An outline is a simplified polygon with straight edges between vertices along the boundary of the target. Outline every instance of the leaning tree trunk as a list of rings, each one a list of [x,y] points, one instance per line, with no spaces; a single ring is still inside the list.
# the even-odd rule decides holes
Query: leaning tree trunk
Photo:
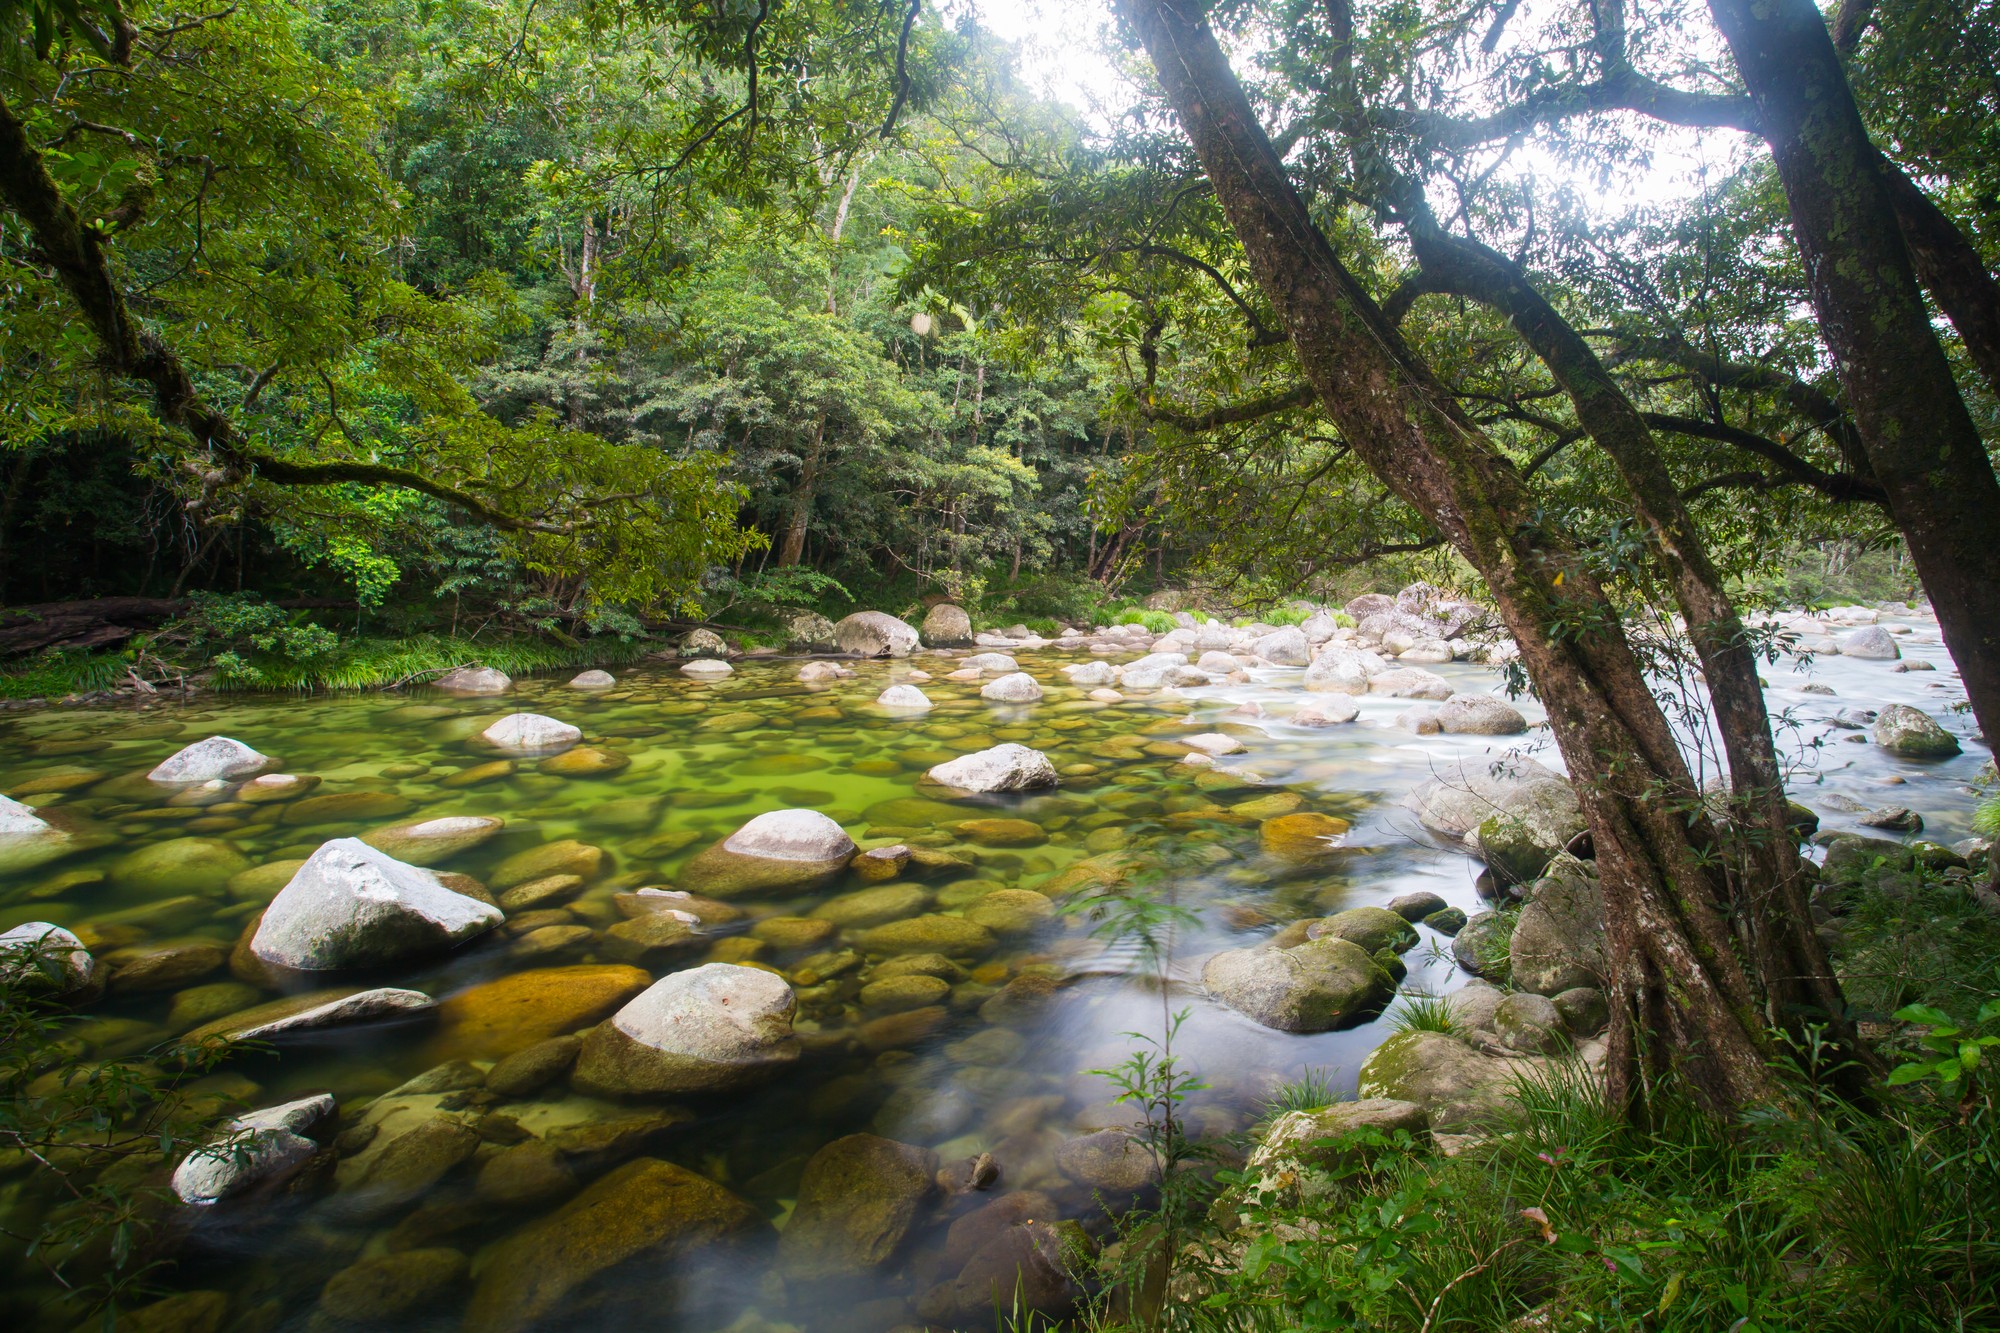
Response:
[[[1418,203],[1410,237],[1430,288],[1477,301],[1502,312],[1567,394],[1585,431],[1617,468],[1652,557],[1664,572],[1700,665],[1730,775],[1730,882],[1736,897],[1733,919],[1758,979],[1765,1023],[1796,1030],[1809,1012],[1827,1024],[1855,1072],[1865,1074],[1870,1058],[1855,1036],[1830,959],[1812,924],[1805,873],[1789,824],[1786,794],[1750,639],[1644,418],[1581,334],[1538,292],[1517,264],[1474,240],[1448,235]]]
[[[1608,1094],[1618,1106],[1639,1101],[1641,1054],[1657,1068],[1672,1059],[1717,1110],[1741,1109],[1779,1096],[1755,989],[1733,946],[1726,914],[1726,892],[1708,859],[1716,840],[1675,740],[1603,590],[1566,539],[1537,523],[1533,501],[1517,469],[1477,428],[1407,348],[1311,221],[1205,19],[1201,0],[1120,0],[1120,10],[1132,21],[1261,286],[1281,318],[1309,383],[1351,447],[1396,494],[1424,514],[1484,577],[1542,698],[1593,835],[1604,894],[1613,1019]]]
[[[1930,597],[1984,735],[2000,741],[2000,485],[1929,320],[1877,151],[1866,132],[1823,17],[1810,0],[1710,0],[1710,8],[1743,77],[1783,184],[1819,327],[1838,365],[1868,457]]]

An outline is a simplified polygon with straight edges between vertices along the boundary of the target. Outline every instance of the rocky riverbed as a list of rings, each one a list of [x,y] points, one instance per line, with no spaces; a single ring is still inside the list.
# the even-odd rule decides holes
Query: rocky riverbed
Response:
[[[545,681],[468,670],[414,692],[302,700],[233,699],[13,713],[0,733],[0,948],[58,949],[86,1058],[126,1057],[192,1034],[259,1041],[196,1088],[218,1105],[214,1144],[164,1176],[185,1222],[174,1295],[148,1328],[525,1328],[539,1323],[826,1330],[988,1326],[996,1281],[1054,1312],[1078,1294],[1059,1256],[1150,1185],[1151,1163],[1127,1141],[1132,1115],[1102,1076],[1171,1005],[1190,1010],[1179,1050],[1209,1085],[1187,1108],[1196,1129],[1219,1138],[1246,1130],[1275,1086],[1312,1069],[1439,1133],[1473,1121],[1510,1072],[1575,1046],[1588,1056],[1603,1020],[1589,863],[1559,855],[1578,825],[1536,705],[1500,694],[1506,650],[1479,607],[1420,588],[1278,626],[1083,627],[1060,636],[980,635],[939,608],[919,627],[874,612],[808,630],[824,657],[732,661],[719,638],[682,663]],[[1788,624],[1790,650],[1765,672],[1801,800],[1838,857],[1864,860],[1848,832],[1968,855],[1969,781],[1986,759],[1930,619],[1852,607]],[[1099,938],[1083,904],[1103,893],[1138,894],[1188,910],[1156,979],[1131,941]],[[1416,991],[1452,992],[1466,1037],[1397,1036],[1386,1022]],[[30,1162],[6,1163],[0,1206],[19,1222],[60,1204]]]

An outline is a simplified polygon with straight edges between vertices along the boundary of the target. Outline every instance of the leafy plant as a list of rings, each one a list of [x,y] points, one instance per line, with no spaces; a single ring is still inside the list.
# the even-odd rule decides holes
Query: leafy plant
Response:
[[[1991,1076],[1986,1054],[2000,1043],[2000,999],[1983,1004],[1969,1023],[1962,1023],[1935,1006],[1920,1004],[1907,1005],[1893,1015],[1897,1020],[1923,1027],[1917,1043],[1928,1053],[1924,1058],[1907,1061],[1895,1067],[1885,1080],[1890,1087],[1934,1082],[1943,1095],[1964,1104],[1978,1098]]]

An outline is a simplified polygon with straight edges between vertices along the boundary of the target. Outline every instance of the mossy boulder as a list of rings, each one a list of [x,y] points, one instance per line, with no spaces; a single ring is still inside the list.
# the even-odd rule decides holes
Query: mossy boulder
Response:
[[[1378,907],[1361,907],[1347,910],[1313,923],[1307,928],[1308,939],[1335,938],[1350,941],[1372,955],[1386,949],[1399,954],[1415,946],[1419,935],[1399,913]]]
[[[1364,948],[1344,939],[1323,938],[1288,948],[1232,949],[1212,956],[1203,967],[1203,984],[1221,1002],[1265,1026],[1283,1031],[1314,1032],[1331,1029],[1385,999],[1394,983]]]
[[[1521,910],[1509,942],[1509,977],[1515,988],[1549,996],[1578,986],[1599,986],[1610,970],[1603,923],[1603,894],[1592,865],[1564,855],[1551,865],[1549,873],[1531,887],[1528,900]]]
[[[1883,709],[1874,723],[1873,735],[1876,745],[1905,758],[1936,759],[1954,757],[1962,751],[1957,739],[1923,711],[1906,705],[1892,704]]]
[[[983,954],[993,948],[994,936],[987,928],[962,917],[929,914],[895,922],[861,931],[854,937],[857,947],[874,954],[935,953],[961,957]]]
[[[1486,1056],[1447,1034],[1418,1029],[1393,1036],[1368,1056],[1359,1070],[1359,1096],[1414,1103],[1424,1107],[1433,1129],[1486,1127],[1506,1117],[1510,1111],[1510,1093],[1518,1077],[1539,1067],[1534,1061]]]

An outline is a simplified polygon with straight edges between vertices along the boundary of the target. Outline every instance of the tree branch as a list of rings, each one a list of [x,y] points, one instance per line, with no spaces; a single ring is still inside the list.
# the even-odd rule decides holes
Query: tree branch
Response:
[[[1217,408],[1200,415],[1191,415],[1145,403],[1140,408],[1141,416],[1150,421],[1161,422],[1192,433],[1227,425],[1240,424],[1313,404],[1316,395],[1310,387],[1302,385],[1280,393]]]

